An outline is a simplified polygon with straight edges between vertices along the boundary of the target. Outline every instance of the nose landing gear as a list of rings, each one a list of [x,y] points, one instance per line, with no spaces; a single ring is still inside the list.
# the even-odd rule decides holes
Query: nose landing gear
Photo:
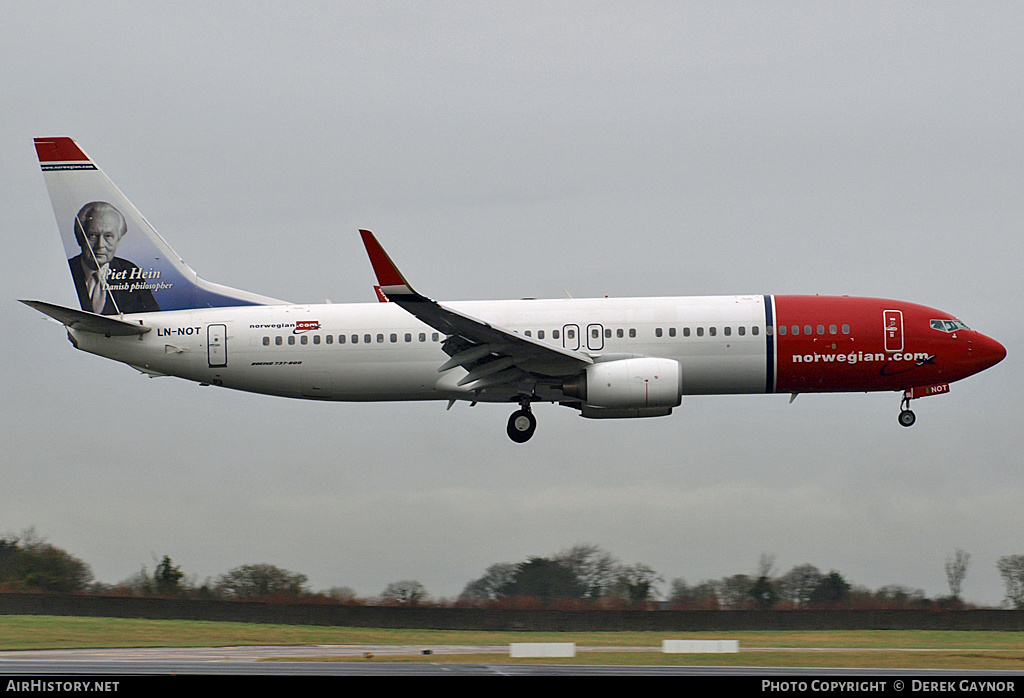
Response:
[[[517,443],[524,443],[532,437],[535,431],[537,425],[537,421],[532,412],[528,401],[523,401],[520,409],[516,411],[510,416],[507,427],[507,432],[510,439]]]
[[[910,402],[910,398],[904,395],[901,405],[901,410],[898,417],[899,424],[904,427],[910,427],[916,422],[916,415],[909,408]]]

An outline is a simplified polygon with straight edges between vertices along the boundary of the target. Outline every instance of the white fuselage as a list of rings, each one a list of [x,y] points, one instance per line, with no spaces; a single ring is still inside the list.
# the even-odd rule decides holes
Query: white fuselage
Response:
[[[289,397],[349,401],[478,399],[472,391],[456,384],[467,372],[459,366],[439,374],[438,369],[448,358],[440,346],[445,337],[393,303],[280,305],[213,308],[132,315],[125,318],[153,328],[142,336],[112,337],[68,330],[80,349],[130,364],[148,373],[169,375],[230,388]],[[451,302],[444,305],[490,324],[595,358],[631,355],[670,358],[681,362],[683,394],[766,393],[766,363],[771,361],[766,322],[765,296],[749,296]]]
[[[551,401],[578,410],[584,418],[613,419],[669,415],[686,394],[805,393],[902,390],[901,426],[914,424],[910,399],[947,392],[950,383],[995,365],[1007,355],[1004,347],[942,311],[903,301],[843,296],[753,295],[749,296],[491,301],[437,303],[415,291],[370,230],[359,230],[384,304],[296,305],[202,280],[180,257],[74,141],[64,136],[34,139],[80,310],[31,299],[22,302],[65,325],[76,348],[126,363],[150,375],[171,375],[206,384],[287,397],[345,401],[458,400],[517,403],[506,432],[517,444],[531,439],[537,425],[530,404]]]

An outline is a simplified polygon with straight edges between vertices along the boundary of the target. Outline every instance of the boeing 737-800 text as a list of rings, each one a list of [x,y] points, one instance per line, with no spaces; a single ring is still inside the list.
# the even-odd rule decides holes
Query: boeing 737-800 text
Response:
[[[889,391],[902,392],[900,425],[914,424],[911,399],[948,392],[950,384],[994,365],[1005,357],[1005,347],[943,311],[903,301],[842,296],[749,295],[742,296],[437,302],[415,292],[370,232],[360,232],[377,278],[379,303],[298,305],[207,282],[182,261],[142,215],[69,137],[34,140],[80,303],[80,310],[38,301],[22,301],[64,324],[74,347],[127,364],[147,374],[176,376],[204,384],[287,397],[342,401],[437,400],[517,404],[506,432],[516,443],[529,440],[537,427],[531,403],[550,402],[573,408],[589,419],[668,416],[685,395]]]

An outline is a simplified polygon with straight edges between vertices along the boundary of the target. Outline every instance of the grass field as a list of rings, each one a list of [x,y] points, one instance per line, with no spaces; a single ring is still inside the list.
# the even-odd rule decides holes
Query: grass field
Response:
[[[0,616],[0,651],[67,648],[158,647],[206,647],[250,645],[414,645],[426,648],[448,645],[502,646],[512,642],[575,642],[578,647],[651,647],[651,652],[579,652],[574,659],[509,659],[507,652],[475,655],[447,655],[441,654],[379,657],[369,660],[360,657],[326,658],[333,661],[418,661],[491,664],[500,662],[647,665],[774,666],[984,669],[1024,672],[1024,633],[988,631],[825,631],[669,633],[657,632],[585,632],[577,633],[405,630],[213,622],[41,616]],[[664,655],[660,650],[662,639],[738,639],[742,651],[737,654]]]

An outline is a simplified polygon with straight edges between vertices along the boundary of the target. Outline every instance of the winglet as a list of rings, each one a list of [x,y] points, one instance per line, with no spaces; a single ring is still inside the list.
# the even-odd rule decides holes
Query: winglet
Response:
[[[407,296],[415,296],[416,294],[371,232],[367,230],[360,230],[360,234],[377,278],[380,290],[386,297]]]

